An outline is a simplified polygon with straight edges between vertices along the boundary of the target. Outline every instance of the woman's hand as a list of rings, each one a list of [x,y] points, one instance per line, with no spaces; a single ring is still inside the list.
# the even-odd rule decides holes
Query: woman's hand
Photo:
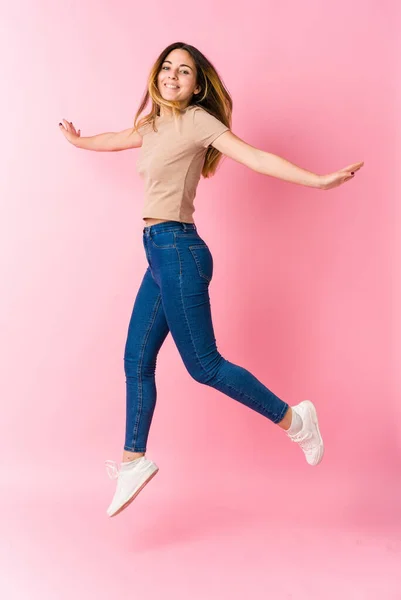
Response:
[[[80,130],[76,131],[74,126],[73,126],[72,122],[69,122],[64,119],[61,120],[64,122],[64,127],[62,123],[59,123],[59,127],[62,132],[68,141],[74,145],[75,145],[76,140],[80,137]]]
[[[330,189],[339,186],[353,178],[356,171],[358,171],[364,164],[364,162],[360,162],[351,165],[345,168],[331,174],[325,175],[320,176],[320,183],[319,188],[325,190]]]

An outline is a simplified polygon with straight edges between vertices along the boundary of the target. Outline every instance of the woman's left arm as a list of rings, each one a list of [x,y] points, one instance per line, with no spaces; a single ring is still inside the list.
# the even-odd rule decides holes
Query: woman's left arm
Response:
[[[226,131],[219,136],[211,145],[223,154],[250,168],[254,171],[293,183],[314,188],[327,190],[338,186],[354,177],[354,173],[364,165],[364,162],[355,163],[336,172],[326,175],[319,175],[304,169],[275,154],[263,151],[245,142],[230,131]]]

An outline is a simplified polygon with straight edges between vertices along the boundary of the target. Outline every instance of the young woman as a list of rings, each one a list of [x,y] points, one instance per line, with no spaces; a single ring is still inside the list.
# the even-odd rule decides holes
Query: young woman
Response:
[[[213,259],[207,243],[198,231],[193,218],[196,189],[201,176],[208,177],[214,174],[223,154],[258,172],[298,184],[327,190],[349,181],[364,163],[360,162],[330,174],[320,176],[299,167],[278,156],[251,146],[230,131],[232,108],[232,100],[215,68],[203,54],[191,45],[179,42],[170,45],[160,54],[150,72],[146,93],[135,117],[134,126],[120,132],[81,137],[71,122],[64,121],[59,126],[66,139],[78,148],[99,151],[117,151],[141,147],[137,164],[137,171],[143,179],[145,196],[142,216],[144,220],[143,243],[148,265],[135,301],[129,325],[124,357],[126,380],[126,426],[124,450],[120,467],[112,460],[105,461],[109,476],[117,479],[116,491],[106,514],[113,516],[125,509],[158,471],[157,465],[145,456],[149,431],[156,403],[155,367],[157,355],[166,337],[170,331],[187,370],[195,380],[218,390],[261,414],[284,430],[292,441],[299,444],[309,465],[318,465],[325,451],[313,402],[305,400],[292,407],[278,397],[247,370],[226,360],[217,349],[213,328],[208,287],[213,275]],[[151,111],[137,123],[138,118],[150,99]]]

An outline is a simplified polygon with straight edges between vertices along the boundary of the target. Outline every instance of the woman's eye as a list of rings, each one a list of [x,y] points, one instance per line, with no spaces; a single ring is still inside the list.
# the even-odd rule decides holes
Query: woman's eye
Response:
[[[170,69],[169,68],[168,66],[164,66],[163,68],[162,66],[162,70],[166,69]],[[187,71],[185,70],[181,71],[186,74],[191,74]]]

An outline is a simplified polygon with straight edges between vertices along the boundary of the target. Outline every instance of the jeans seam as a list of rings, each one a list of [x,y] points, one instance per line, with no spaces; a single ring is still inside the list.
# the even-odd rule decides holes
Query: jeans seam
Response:
[[[129,446],[125,445],[124,446],[124,450],[132,452],[146,452],[146,448],[137,448],[133,447],[133,448]]]
[[[238,394],[243,395],[254,403],[254,404],[262,409],[264,416],[272,420],[275,424],[281,421],[284,415],[287,410],[289,405],[285,403],[282,411],[278,414],[270,410],[265,411],[265,407],[255,400],[250,396],[243,392],[241,392],[230,384],[226,383],[227,387],[232,389]]]
[[[142,379],[140,376],[143,359],[144,351],[148,337],[152,328],[156,318],[157,312],[159,308],[161,300],[161,294],[159,294],[154,305],[151,321],[149,327],[145,333],[144,340],[141,347],[140,354],[140,360],[138,364],[137,374],[138,380],[138,387],[140,390],[140,395],[138,391],[138,402],[139,407],[137,412],[133,430],[132,441],[131,445],[135,445],[138,433],[140,418],[142,413],[143,397],[143,384]],[[140,396],[140,403],[139,401]]]
[[[182,272],[181,269],[181,261],[179,253],[177,246],[177,242],[176,237],[177,235],[175,231],[174,233],[174,246],[176,250],[178,258],[179,266],[179,275],[180,277]]]
[[[196,255],[197,254],[193,252],[193,249],[200,248],[207,248],[207,244],[204,244],[200,245],[195,245],[189,246],[189,248],[194,259],[195,260],[199,275],[203,278],[209,283],[211,282],[211,279],[204,274],[201,268],[201,266]]]
[[[175,239],[175,235],[177,231],[181,231],[181,227],[177,226],[172,226],[170,228],[152,232],[149,232],[149,237],[151,242],[156,248],[161,249],[170,249],[175,247],[175,242],[174,240],[174,244],[170,244],[162,246],[156,244],[154,240],[154,236],[159,235],[164,233],[168,233],[172,232]]]
[[[181,228],[177,226],[174,226],[169,228],[158,230],[160,231],[154,231],[149,235],[153,236],[161,234],[168,232],[174,231],[181,230]]]
[[[190,337],[193,348],[194,348],[196,357],[201,368],[207,375],[209,373],[208,372],[204,367],[201,362],[198,355],[196,347],[194,343],[190,326],[187,316],[183,299],[182,287],[181,266],[181,261],[180,263],[180,278],[179,276],[180,293],[182,306]],[[179,260],[180,261],[179,253],[177,248],[176,247]]]
[[[190,231],[192,232],[186,233],[180,233],[176,234],[177,239],[178,238],[180,238],[193,239],[189,236],[194,236],[193,240],[200,238],[199,234],[197,231],[193,230]]]
[[[256,406],[260,408],[263,415],[277,425],[283,418],[285,414],[289,407],[288,403],[284,403],[282,411],[278,414],[268,409],[266,411],[265,407],[253,398],[244,392],[240,392],[237,388],[227,383],[225,385],[229,388],[235,391],[238,395],[242,395],[247,398]],[[212,382],[215,376],[211,376],[208,380],[203,381],[204,384],[214,388],[216,386]],[[215,384],[223,380],[221,379],[215,381]],[[223,356],[222,360],[226,360]]]
[[[153,238],[150,236],[151,243],[157,248],[160,249],[170,249],[175,247],[175,244],[169,244],[161,246],[156,244]]]

